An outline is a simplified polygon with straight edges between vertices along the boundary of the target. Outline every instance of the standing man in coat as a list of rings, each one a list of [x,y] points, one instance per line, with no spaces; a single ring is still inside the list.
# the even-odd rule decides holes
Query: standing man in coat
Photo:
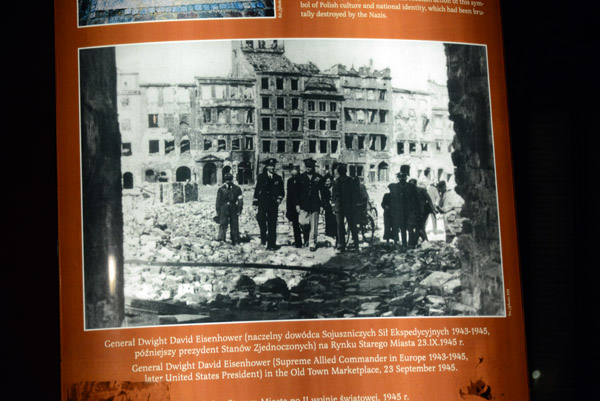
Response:
[[[224,179],[225,183],[218,189],[216,201],[216,208],[219,224],[219,230],[217,238],[218,241],[225,241],[226,237],[227,227],[230,226],[230,236],[233,246],[239,242],[239,220],[243,207],[243,197],[241,188],[233,183],[233,176],[230,174],[225,174]]]
[[[300,195],[300,207],[301,211],[308,214],[308,223],[302,227],[304,236],[304,246],[308,247],[310,242],[310,251],[315,252],[317,245],[319,216],[322,201],[323,181],[323,177],[319,174],[315,172],[316,161],[312,158],[304,159],[305,167],[305,172],[300,175],[301,190]]]
[[[426,224],[430,215],[433,215],[433,219],[435,219],[435,207],[429,194],[424,186],[428,184],[422,182],[419,186],[416,179],[409,180],[409,185],[415,186],[418,200],[418,210],[416,222],[417,229],[416,242],[420,237],[424,242],[429,240],[426,231]]]
[[[286,216],[292,224],[295,248],[301,248],[303,243],[302,237],[302,233],[298,218],[300,210],[301,184],[299,174],[299,166],[294,165],[290,165],[290,171],[291,177],[288,179],[286,187]]]
[[[409,187],[407,181],[407,174],[403,172],[397,173],[398,183],[392,188],[390,188],[390,198],[391,214],[394,233],[399,232],[402,243],[402,248],[406,249],[410,246],[416,245],[416,232],[418,208],[418,201],[416,191],[416,187]]]
[[[274,171],[277,160],[272,158],[262,161],[265,166],[265,171],[258,176],[254,194],[253,206],[255,206],[257,213],[257,220],[259,225],[261,242],[262,245],[267,245],[267,250],[278,250],[276,232],[278,212],[278,208],[284,197],[284,189],[282,177],[275,173]]]
[[[346,248],[346,234],[344,222],[347,221],[353,241],[352,246],[353,250],[359,250],[358,230],[356,217],[356,206],[359,200],[359,187],[358,180],[351,177],[347,176],[347,165],[344,163],[339,163],[337,168],[338,176],[334,180],[332,187],[332,201],[331,199],[332,208],[336,216],[336,222],[338,231],[336,252],[343,252]]]

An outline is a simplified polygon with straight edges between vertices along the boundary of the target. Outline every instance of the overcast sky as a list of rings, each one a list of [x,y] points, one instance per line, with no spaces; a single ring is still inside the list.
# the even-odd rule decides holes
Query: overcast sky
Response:
[[[375,69],[391,68],[393,87],[409,89],[427,89],[427,79],[446,84],[446,60],[442,43],[432,42],[389,40],[319,39],[285,39],[285,53],[290,60],[297,63],[314,62],[322,71],[338,63],[357,68],[368,65],[371,58]],[[195,76],[214,77],[227,77],[231,72],[231,41],[210,41],[176,42],[128,45],[116,46],[117,66],[120,72],[138,72],[140,76],[140,83],[192,83]]]

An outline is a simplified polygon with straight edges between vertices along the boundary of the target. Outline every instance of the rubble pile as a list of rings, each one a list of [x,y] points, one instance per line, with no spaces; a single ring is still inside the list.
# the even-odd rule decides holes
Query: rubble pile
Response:
[[[125,294],[127,298],[165,302],[191,308],[211,321],[270,320],[276,319],[469,315],[475,311],[460,303],[462,287],[460,278],[461,268],[456,245],[439,241],[421,243],[417,248],[403,252],[398,248],[375,240],[372,244],[362,243],[360,253],[335,254],[331,240],[321,236],[318,251],[294,248],[289,224],[283,216],[279,219],[278,242],[282,247],[276,251],[266,251],[258,238],[258,229],[251,205],[252,190],[244,189],[245,206],[240,221],[240,231],[244,241],[236,246],[215,240],[218,225],[211,220],[214,216],[214,195],[203,193],[199,202],[166,205],[138,200],[125,206]]]

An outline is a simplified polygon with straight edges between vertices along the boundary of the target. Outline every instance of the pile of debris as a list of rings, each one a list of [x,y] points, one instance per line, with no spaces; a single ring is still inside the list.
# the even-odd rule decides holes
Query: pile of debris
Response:
[[[335,254],[330,242],[321,236],[322,241],[316,252],[293,247],[289,224],[282,215],[279,221],[279,243],[284,245],[277,252],[266,251],[260,244],[256,222],[251,206],[246,206],[240,220],[240,231],[245,241],[235,246],[215,240],[217,225],[211,220],[214,216],[214,197],[203,193],[201,201],[170,205],[136,202],[125,214],[125,294],[128,299],[144,300],[182,306],[187,315],[202,315],[204,321],[272,320],[279,319],[417,316],[475,315],[477,311],[462,303],[461,268],[458,251],[455,245],[440,241],[423,242],[417,248],[406,251],[376,240],[370,244],[362,243],[360,252]],[[252,191],[244,190],[246,205],[251,205]]]

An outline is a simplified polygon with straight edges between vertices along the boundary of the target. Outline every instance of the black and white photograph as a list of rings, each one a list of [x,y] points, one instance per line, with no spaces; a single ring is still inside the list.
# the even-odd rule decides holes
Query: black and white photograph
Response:
[[[336,39],[264,39],[254,40],[156,43],[80,49],[81,168],[85,329],[94,329],[225,322],[324,319],[476,316],[506,316],[486,46],[420,41]]]
[[[159,21],[188,20],[246,18],[275,18],[275,0],[260,0],[256,1],[242,0],[237,1],[227,0],[78,0],[78,23],[79,27],[91,26]]]

